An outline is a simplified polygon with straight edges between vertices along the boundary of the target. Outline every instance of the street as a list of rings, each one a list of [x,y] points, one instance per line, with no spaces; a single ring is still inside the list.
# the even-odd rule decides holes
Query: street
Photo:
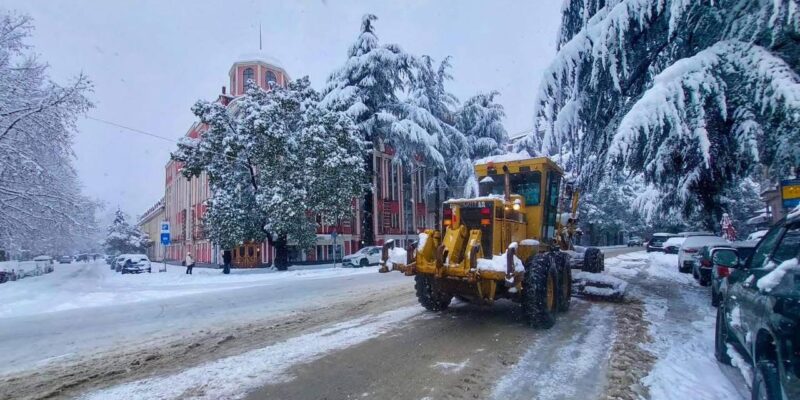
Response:
[[[682,386],[699,399],[742,398],[746,390],[737,369],[719,366],[716,377],[728,383],[702,389],[709,364],[713,366],[713,337],[705,325],[700,332],[685,332],[713,320],[713,309],[705,302],[707,293],[687,276],[667,270],[667,266],[649,265],[647,253],[623,249],[606,249],[608,273],[630,281],[628,300],[619,304],[574,299],[571,309],[551,330],[533,330],[524,324],[517,304],[502,301],[489,308],[456,301],[443,314],[426,313],[415,301],[412,279],[398,274],[377,274],[374,268],[342,270],[343,275],[291,280],[277,279],[252,282],[248,286],[117,305],[74,309],[0,319],[0,398],[228,398],[232,397],[297,399],[396,398],[513,398],[570,399],[603,398],[611,393],[621,398],[672,399]],[[76,275],[87,274],[102,264],[70,265]],[[675,371],[685,360],[691,357],[702,375],[693,375],[691,369]],[[691,352],[681,353],[679,344],[690,347]]]

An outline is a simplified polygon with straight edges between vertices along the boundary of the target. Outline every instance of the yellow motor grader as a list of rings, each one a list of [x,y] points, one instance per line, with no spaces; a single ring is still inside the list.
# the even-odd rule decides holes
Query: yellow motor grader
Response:
[[[400,271],[409,276],[414,275],[416,292],[419,302],[428,310],[437,311],[445,309],[454,296],[466,301],[489,304],[503,297],[522,304],[524,314],[533,327],[549,328],[555,323],[556,313],[569,310],[572,287],[571,268],[579,268],[591,272],[603,271],[603,255],[598,248],[583,248],[572,245],[578,234],[576,215],[579,193],[571,184],[562,182],[564,171],[548,157],[508,160],[499,157],[494,161],[475,164],[475,173],[479,183],[480,197],[448,200],[442,206],[442,230],[426,230],[417,242],[410,243],[405,250],[394,248],[394,241],[383,244],[380,272]],[[571,200],[571,213],[562,212],[562,205]]]

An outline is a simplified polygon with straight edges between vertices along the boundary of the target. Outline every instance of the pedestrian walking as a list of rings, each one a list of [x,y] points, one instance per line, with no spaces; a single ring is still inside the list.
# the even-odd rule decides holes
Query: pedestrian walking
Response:
[[[192,274],[192,270],[194,266],[195,263],[193,257],[192,257],[190,252],[187,252],[185,260],[186,270],[186,274]]]
[[[232,259],[232,254],[230,250],[225,250],[223,253],[223,264],[224,262],[223,274],[229,274],[230,272],[230,267]]]

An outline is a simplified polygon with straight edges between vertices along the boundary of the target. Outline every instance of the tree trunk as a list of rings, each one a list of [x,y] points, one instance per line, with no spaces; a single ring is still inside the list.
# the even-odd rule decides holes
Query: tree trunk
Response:
[[[368,155],[365,159],[365,168],[366,174],[369,178],[369,185],[362,200],[361,227],[362,246],[373,246],[375,242],[374,221],[374,203],[373,199],[375,178],[374,177],[375,172],[374,169],[373,154],[370,150]]]
[[[288,247],[288,243],[286,235],[279,235],[276,240],[271,240],[271,244],[275,249],[275,256],[274,265],[278,270],[283,271],[287,270],[290,264],[289,263],[288,254],[289,256]]]

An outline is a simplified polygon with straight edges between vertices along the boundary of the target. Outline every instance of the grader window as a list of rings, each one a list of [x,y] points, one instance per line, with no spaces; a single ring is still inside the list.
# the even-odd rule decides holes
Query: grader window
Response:
[[[538,206],[541,201],[541,174],[537,171],[524,171],[510,176],[510,192],[524,197],[526,206]]]

